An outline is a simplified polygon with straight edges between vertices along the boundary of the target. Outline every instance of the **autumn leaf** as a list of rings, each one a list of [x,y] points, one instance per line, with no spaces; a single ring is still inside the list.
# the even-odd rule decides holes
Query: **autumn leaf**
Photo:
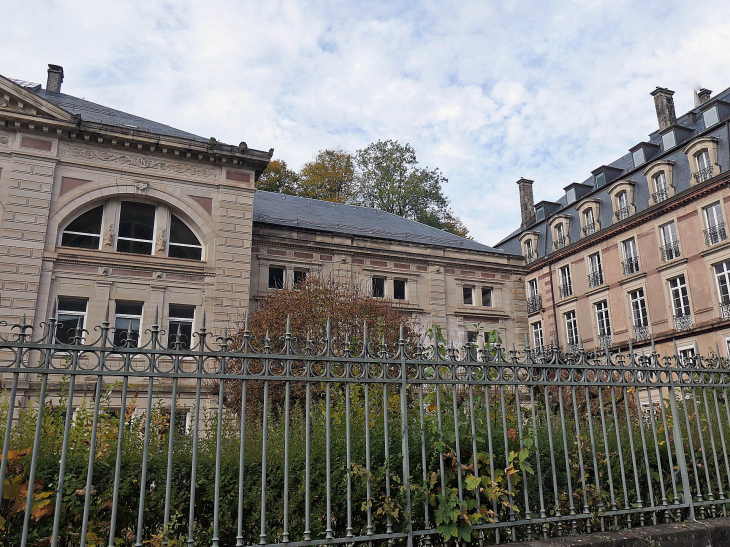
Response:
[[[517,433],[516,429],[515,428],[511,428],[507,430],[507,435],[509,439],[513,441],[516,439]]]

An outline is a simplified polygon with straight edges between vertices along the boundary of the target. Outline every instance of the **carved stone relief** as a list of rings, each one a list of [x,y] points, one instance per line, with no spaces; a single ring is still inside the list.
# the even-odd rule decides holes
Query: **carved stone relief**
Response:
[[[165,250],[167,241],[166,240],[166,230],[161,230],[159,234],[157,239],[156,250],[159,252],[164,252]]]
[[[185,165],[143,156],[105,151],[79,147],[71,147],[69,150],[71,155],[78,158],[114,163],[139,169],[160,171],[172,173],[213,179],[217,177],[217,172],[211,169],[207,169],[191,165]]]
[[[111,223],[107,228],[104,238],[104,245],[109,247],[113,246],[114,240],[115,228],[115,224]]]

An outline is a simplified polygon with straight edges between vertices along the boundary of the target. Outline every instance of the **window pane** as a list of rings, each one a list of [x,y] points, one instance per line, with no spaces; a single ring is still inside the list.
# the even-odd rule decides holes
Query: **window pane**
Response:
[[[406,281],[397,279],[393,281],[394,288],[393,295],[393,299],[398,300],[406,300]]]
[[[84,327],[82,315],[65,314],[58,313],[55,335],[55,340],[61,343],[68,344],[74,344],[74,339],[75,331],[79,325],[83,328]]]
[[[711,108],[703,113],[703,117],[705,125],[705,128],[708,128],[715,124],[719,122],[719,118],[717,108],[716,106]]]
[[[306,272],[302,271],[299,271],[295,270],[294,273],[294,285],[297,285],[306,281],[306,276],[307,276]]]
[[[284,268],[274,267],[269,267],[268,288],[278,289],[282,289],[284,286]]]
[[[143,307],[143,302],[119,301],[115,301],[115,315],[130,315],[141,316]]]
[[[639,149],[634,152],[633,151],[633,156],[634,166],[637,167],[645,163],[645,158],[644,151],[643,149]]]
[[[103,210],[103,205],[92,209],[84,213],[69,223],[65,229],[66,231],[100,235],[101,229]]]
[[[131,341],[131,346],[137,346],[139,338],[140,321],[139,319],[123,317],[117,317],[115,320],[115,330],[113,340],[114,346],[127,346],[127,341]]]
[[[60,316],[60,312],[78,312],[85,313],[87,308],[87,299],[82,298],[70,297],[62,297],[58,296],[58,311]]]
[[[144,254],[148,255],[152,254],[152,242],[141,242],[119,239],[117,242],[117,251],[121,252],[139,254]]]
[[[670,132],[662,136],[662,146],[665,151],[672,148],[676,145],[676,141],[674,131],[670,131]]]
[[[385,294],[385,279],[380,277],[372,277],[372,296],[376,298],[384,298]]]
[[[176,258],[179,258],[195,260],[202,260],[202,248],[198,247],[190,247],[177,245],[170,243],[168,250],[168,256]]]
[[[172,349],[178,347],[185,349],[190,349],[190,345],[192,340],[192,322],[188,321],[179,321],[169,320],[168,336],[168,348]],[[180,335],[179,340],[179,346],[175,346],[178,341],[178,331]]]
[[[483,288],[482,291],[482,305],[485,307],[491,307],[493,306],[492,299],[492,289],[490,288]]]
[[[191,229],[180,219],[176,215],[171,215],[170,230],[170,243],[179,243],[189,245],[196,245],[200,246],[201,244],[197,237]]]
[[[463,287],[463,300],[465,305],[473,305],[473,289],[470,287]]]
[[[153,240],[155,216],[156,207],[150,204],[131,202],[122,202],[118,235],[120,237],[146,240],[151,242]]]
[[[188,305],[174,304],[169,304],[169,317],[174,318],[182,318],[193,319],[195,315],[195,306]]]

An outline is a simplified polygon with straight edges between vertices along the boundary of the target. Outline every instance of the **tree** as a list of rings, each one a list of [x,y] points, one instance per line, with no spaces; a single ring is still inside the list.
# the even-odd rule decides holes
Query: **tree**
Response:
[[[355,187],[355,178],[354,159],[351,153],[338,149],[328,149],[319,151],[313,160],[304,164],[299,173],[299,191],[298,195],[322,200],[343,203],[350,201]]]
[[[346,347],[356,355],[362,350],[364,324],[367,323],[370,352],[379,352],[379,344],[384,341],[391,356],[397,347],[402,324],[406,346],[413,349],[419,338],[414,317],[411,313],[396,307],[394,301],[372,297],[365,287],[351,283],[311,276],[294,286],[288,286],[271,292],[262,300],[257,309],[250,313],[248,321],[253,349],[261,352],[267,333],[273,352],[282,351],[288,316],[293,343],[302,351],[309,336],[315,353],[324,351],[327,320],[330,320],[331,351],[340,356]],[[247,381],[247,408],[256,413],[261,411],[263,396],[263,383],[259,381]],[[284,407],[285,386],[283,382],[271,382],[269,388],[270,409],[280,409]],[[241,397],[241,382],[229,380],[226,384],[226,399],[233,410],[240,409]],[[291,387],[292,405],[303,400],[305,389],[304,382],[292,382]],[[317,397],[322,393],[321,386],[312,384],[312,394]],[[242,329],[234,344],[234,349],[240,349]]]
[[[298,178],[297,173],[289,169],[285,161],[279,160],[272,160],[259,178],[255,185],[256,189],[265,191],[295,195],[297,194]]]
[[[358,185],[357,199],[361,204],[388,212],[460,235],[465,236],[467,232],[465,227],[449,208],[449,199],[443,194],[442,185],[448,181],[438,169],[429,170],[419,166],[414,149],[408,144],[403,145],[396,141],[389,140],[373,143],[356,153]]]

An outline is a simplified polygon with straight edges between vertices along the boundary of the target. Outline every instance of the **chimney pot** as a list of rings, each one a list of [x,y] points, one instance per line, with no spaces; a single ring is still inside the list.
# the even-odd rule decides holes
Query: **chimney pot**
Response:
[[[651,94],[654,98],[655,105],[660,132],[676,122],[676,117],[673,99],[674,91],[665,88],[657,87]]]
[[[534,208],[533,188],[532,187],[534,181],[522,177],[518,181],[520,204],[522,221],[521,226],[523,229],[533,222],[535,217]]]
[[[64,78],[64,74],[63,67],[58,65],[48,64],[48,74],[46,90],[54,92],[60,92],[62,83]]]
[[[705,88],[701,88],[695,92],[696,100],[696,107],[705,103],[711,98],[712,93],[713,92]]]

